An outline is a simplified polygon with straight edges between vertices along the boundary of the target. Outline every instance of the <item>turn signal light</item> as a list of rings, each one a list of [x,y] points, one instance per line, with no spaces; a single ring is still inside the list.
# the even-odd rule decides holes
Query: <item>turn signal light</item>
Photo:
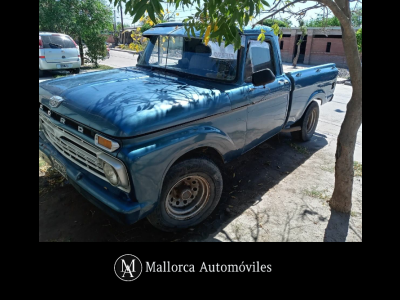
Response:
[[[104,138],[100,136],[99,135],[98,140],[99,145],[100,145],[107,148],[111,150],[112,146],[112,142],[111,141]]]
[[[96,135],[95,138],[95,144],[101,148],[106,150],[110,152],[113,152],[120,148],[119,144],[113,141],[103,137],[99,135]]]

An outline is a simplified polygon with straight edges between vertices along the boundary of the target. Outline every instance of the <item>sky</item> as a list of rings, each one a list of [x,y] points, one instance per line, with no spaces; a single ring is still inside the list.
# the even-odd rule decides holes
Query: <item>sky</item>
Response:
[[[182,21],[188,16],[193,15],[196,11],[195,6],[187,9],[178,8],[177,12],[180,15],[175,17],[175,21]],[[323,13],[321,9],[317,9],[309,12],[307,14],[304,18],[304,20],[308,20],[316,18],[319,14]],[[311,6],[316,3],[311,1],[308,3],[299,3],[294,6],[294,11],[299,11],[307,7]],[[133,18],[129,15],[124,15],[124,24],[132,24]],[[294,27],[298,26],[298,21],[292,17],[292,23]],[[121,12],[117,11],[117,22],[121,22],[120,13]],[[253,21],[257,22],[261,18],[267,16],[267,14],[263,14]],[[291,17],[289,15],[281,14],[277,16],[280,18],[282,17],[285,18]],[[165,12],[167,8],[167,4],[163,4],[164,10]],[[174,11],[174,7],[170,7],[170,11]],[[123,6],[123,12],[125,9]]]

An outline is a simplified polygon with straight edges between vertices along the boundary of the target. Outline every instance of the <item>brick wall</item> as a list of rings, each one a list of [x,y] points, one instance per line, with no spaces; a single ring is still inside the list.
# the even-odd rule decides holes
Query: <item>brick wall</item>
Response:
[[[284,42],[283,49],[281,49],[282,62],[292,62],[293,50],[291,46],[291,37],[284,37],[280,40]]]
[[[316,38],[314,37],[312,45],[310,57],[309,62],[310,65],[314,65],[330,63],[336,63],[338,67],[347,67],[344,49],[342,39],[334,38]],[[331,44],[331,49],[330,53],[326,52],[327,44],[329,41]]]
[[[109,43],[114,43],[115,41],[113,36],[111,35],[109,35],[106,42]]]
[[[304,64],[317,65],[331,63],[336,63],[337,66],[346,68],[347,66],[343,44],[342,39],[338,38],[320,38],[312,37],[313,31],[308,31],[312,34],[308,36],[306,52]],[[291,37],[287,37],[281,38],[285,45],[281,51],[282,59],[283,62],[292,62],[296,37],[294,33]],[[331,43],[331,50],[328,54],[326,51],[328,41]]]

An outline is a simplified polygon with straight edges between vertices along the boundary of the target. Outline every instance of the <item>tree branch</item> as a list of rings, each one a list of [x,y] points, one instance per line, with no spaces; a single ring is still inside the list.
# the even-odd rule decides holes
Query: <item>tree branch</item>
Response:
[[[276,11],[277,7],[282,3],[282,0],[279,0],[276,5],[272,8],[268,10],[270,12],[276,10],[273,14],[270,15],[260,20],[254,25],[253,24],[253,28],[258,24],[262,24],[263,21],[283,11],[290,6],[291,6],[296,3],[300,2],[304,2],[304,0],[296,0],[292,2],[277,10]]]
[[[314,9],[321,8],[324,6],[328,7],[339,20],[342,25],[346,26],[351,25],[351,20],[346,14],[339,6],[334,0],[307,0],[313,2],[317,2],[319,3],[311,7],[304,8],[304,9],[296,13],[285,11],[288,8],[294,4],[300,2],[304,2],[304,0],[296,0],[289,3],[279,8],[284,2],[280,0],[271,8],[265,12],[271,13],[269,15],[256,22],[253,26],[253,28],[258,24],[262,24],[263,21],[276,15],[283,12],[289,13],[293,15],[303,15],[307,12]],[[354,0],[359,3],[363,1],[358,0]]]

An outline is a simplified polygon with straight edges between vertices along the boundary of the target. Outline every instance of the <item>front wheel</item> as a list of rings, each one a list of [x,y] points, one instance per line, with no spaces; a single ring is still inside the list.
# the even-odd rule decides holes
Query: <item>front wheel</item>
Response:
[[[211,161],[207,159],[190,159],[181,162],[171,168],[165,179],[159,203],[156,209],[148,218],[151,224],[157,228],[164,231],[175,231],[195,226],[204,221],[212,212],[220,201],[223,188],[223,181],[221,173],[218,167]]]
[[[301,131],[292,132],[292,137],[297,140],[304,142],[310,141],[314,134],[318,125],[320,113],[320,109],[318,103],[314,102],[312,102],[299,122],[302,129]]]

